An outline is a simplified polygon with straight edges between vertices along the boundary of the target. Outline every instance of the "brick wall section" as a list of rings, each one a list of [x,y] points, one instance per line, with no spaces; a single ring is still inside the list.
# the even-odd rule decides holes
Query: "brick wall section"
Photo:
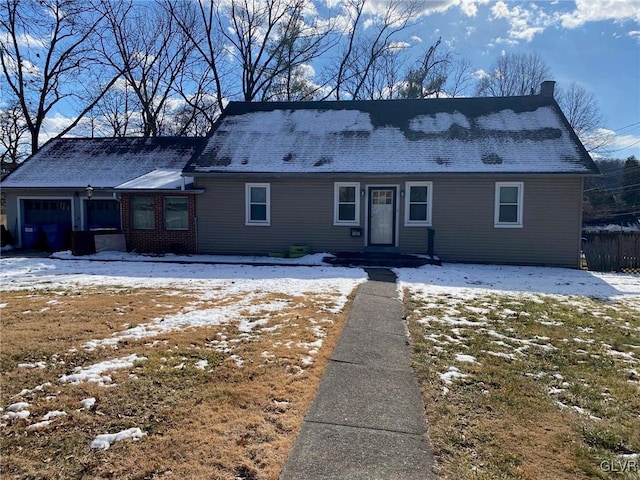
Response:
[[[174,195],[162,194],[123,194],[121,199],[122,219],[122,229],[126,236],[128,250],[143,253],[154,253],[158,254],[169,253],[196,253],[197,249],[196,232],[195,196],[186,192],[181,192]],[[163,206],[165,197],[188,197],[188,218],[189,226],[187,230],[164,230],[164,223]],[[132,230],[131,200],[132,196],[154,197],[154,230]]]

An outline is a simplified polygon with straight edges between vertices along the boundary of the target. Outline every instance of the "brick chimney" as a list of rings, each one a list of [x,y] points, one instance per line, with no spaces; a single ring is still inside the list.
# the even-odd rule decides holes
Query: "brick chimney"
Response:
[[[543,81],[541,84],[540,90],[540,94],[541,96],[550,97],[554,98],[554,93],[555,81]]]

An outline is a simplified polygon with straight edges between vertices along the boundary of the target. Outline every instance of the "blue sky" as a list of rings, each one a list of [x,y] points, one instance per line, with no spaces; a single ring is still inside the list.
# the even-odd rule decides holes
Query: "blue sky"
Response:
[[[406,39],[413,43],[415,55],[422,53],[441,36],[444,48],[452,48],[459,56],[470,60],[475,77],[488,70],[500,54],[514,52],[537,52],[549,66],[558,88],[567,88],[574,81],[596,96],[603,118],[603,127],[615,135],[615,141],[610,147],[612,158],[626,158],[632,154],[640,159],[640,0],[563,0],[541,1],[469,0],[418,0],[422,10],[410,32],[406,32]],[[45,123],[45,137],[54,134],[70,121],[69,113],[60,108]],[[312,0],[319,10],[337,12],[341,10],[341,0]],[[391,0],[367,0],[366,14],[378,12]],[[142,3],[152,0],[135,0]]]
[[[432,43],[441,35],[443,42],[453,45],[457,53],[471,60],[474,70],[488,70],[496,58],[504,52],[537,52],[548,63],[558,87],[567,87],[574,81],[595,95],[604,119],[604,127],[615,132],[616,140],[610,156],[614,158],[625,158],[633,154],[640,159],[640,0],[515,1],[473,0],[425,1],[425,16],[421,18],[417,27],[418,35],[426,43]]]

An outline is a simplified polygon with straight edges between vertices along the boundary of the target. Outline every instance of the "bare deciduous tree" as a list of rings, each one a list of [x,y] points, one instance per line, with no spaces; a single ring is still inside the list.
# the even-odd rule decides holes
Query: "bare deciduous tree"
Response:
[[[301,2],[292,12],[293,16],[277,26],[277,31],[269,50],[272,55],[272,64],[266,72],[266,81],[261,96],[261,100],[272,100],[276,99],[285,101],[302,100],[311,100],[316,94],[319,87],[313,81],[314,70],[309,63],[333,45],[329,38],[332,24],[328,23],[320,27],[316,19],[310,20],[302,15],[305,2]]]
[[[4,110],[0,110],[0,164],[2,177],[14,170],[27,154],[25,135],[28,129],[21,114],[21,107],[16,104]]]
[[[171,107],[170,103],[177,89],[177,83],[183,73],[193,47],[166,11],[155,4],[136,5],[132,0],[126,3],[101,0],[99,8],[109,24],[110,35],[102,38],[103,52],[114,69],[124,78],[136,97],[141,123],[141,133],[145,136],[157,136],[173,128],[166,123],[171,121],[167,114]]]
[[[444,87],[444,93],[449,97],[458,97],[466,94],[469,90],[473,81],[472,74],[472,64],[470,60],[466,58],[459,57],[452,60],[451,69],[448,76],[446,84]]]
[[[409,71],[406,77],[405,85],[400,96],[404,98],[426,98],[434,96],[438,97],[443,90],[449,74],[450,57],[452,53],[448,52],[442,54],[438,52],[438,48],[441,44],[441,37],[436,42],[428,48],[417,66]]]
[[[573,81],[566,90],[562,89],[558,89],[556,96],[558,102],[562,110],[570,124],[588,151],[594,153],[606,154],[608,149],[612,142],[614,137],[613,133],[602,128],[603,120],[595,95]]]
[[[93,120],[95,126],[92,130],[91,135],[119,137],[124,137],[132,133],[132,127],[134,112],[132,106],[138,104],[125,79],[120,79],[103,97],[96,105],[92,112]]]
[[[420,3],[397,0],[392,0],[381,5],[384,9],[371,15],[366,14],[366,0],[349,0],[343,3],[343,22],[347,24],[343,29],[341,43],[343,49],[325,74],[331,81],[325,98],[333,97],[339,100],[345,95],[353,99],[369,99],[380,98],[381,92],[385,92],[385,97],[389,97],[389,79],[398,77],[398,70],[402,64],[399,57],[402,40],[399,36],[412,22],[420,8]],[[390,68],[396,69],[392,74]]]
[[[550,79],[550,70],[543,58],[537,53],[514,52],[499,56],[492,65],[489,72],[482,76],[476,88],[476,96],[518,96],[529,95],[538,91],[540,84],[544,81]]]
[[[246,0],[232,0],[230,5],[222,7],[218,18],[220,31],[231,46],[230,52],[240,70],[243,100],[248,101],[269,98],[273,86],[278,83],[278,79],[310,62],[327,48],[326,43],[331,28],[327,25],[321,26],[305,14],[311,6],[306,0],[263,0],[259,2]]]
[[[161,3],[179,28],[187,41],[191,44],[197,53],[196,65],[202,61],[208,68],[206,70],[194,68],[194,63],[188,64],[192,73],[190,78],[199,78],[199,85],[207,85],[208,91],[197,89],[195,93],[191,98],[208,98],[213,94],[216,100],[215,108],[211,108],[210,102],[206,102],[202,105],[194,104],[194,111],[208,112],[209,117],[221,111],[224,106],[226,91],[222,88],[227,76],[224,64],[224,57],[227,53],[224,48],[223,36],[219,30],[219,22],[218,17],[219,11],[217,1],[162,0]]]
[[[19,106],[21,115],[27,127],[30,137],[31,153],[38,151],[41,132],[45,121],[53,108],[63,102],[71,103],[75,100],[80,102],[80,110],[58,136],[65,134],[75,127],[117,79],[112,78],[103,85],[94,86],[91,98],[83,97],[77,88],[85,72],[93,66],[96,60],[91,41],[100,21],[95,11],[83,1],[73,0],[41,0],[37,3],[23,0],[3,0],[0,9],[0,27],[5,33],[0,39],[0,61],[2,72],[10,93]]]

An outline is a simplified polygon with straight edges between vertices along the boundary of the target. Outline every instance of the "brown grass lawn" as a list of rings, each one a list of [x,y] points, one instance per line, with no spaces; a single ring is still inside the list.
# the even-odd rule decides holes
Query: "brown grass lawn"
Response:
[[[86,341],[103,339],[169,315],[231,304],[241,299],[222,295],[203,302],[197,299],[200,292],[182,292],[147,289],[90,288],[73,291],[2,292],[1,319],[1,405],[4,409],[17,402],[27,402],[28,417],[2,419],[1,460],[2,478],[57,479],[88,478],[142,479],[146,478],[277,479],[348,313],[331,314],[326,307],[331,298],[313,293],[298,297],[258,293],[256,305],[275,300],[287,305],[274,311],[246,311],[244,317],[268,320],[248,331],[239,331],[237,322],[165,333],[149,339],[125,339],[113,347],[84,348]],[[129,368],[108,372],[112,381],[103,386],[94,383],[60,384],[59,377],[104,361],[133,355],[143,356]],[[122,431],[139,427],[145,435],[138,441],[130,439],[114,443],[106,450],[89,447],[97,435]],[[65,412],[52,418],[49,425],[38,424],[48,412]],[[95,406],[84,409],[80,401],[94,396]],[[315,344],[323,334],[322,347]]]
[[[608,479],[640,479],[640,332],[640,313],[636,306],[577,297],[573,298],[548,297],[540,295],[481,295],[464,299],[441,293],[426,298],[408,293],[407,312],[412,341],[415,368],[422,383],[430,436],[442,478],[451,480],[492,479],[561,480]],[[447,372],[464,375],[445,382]]]

